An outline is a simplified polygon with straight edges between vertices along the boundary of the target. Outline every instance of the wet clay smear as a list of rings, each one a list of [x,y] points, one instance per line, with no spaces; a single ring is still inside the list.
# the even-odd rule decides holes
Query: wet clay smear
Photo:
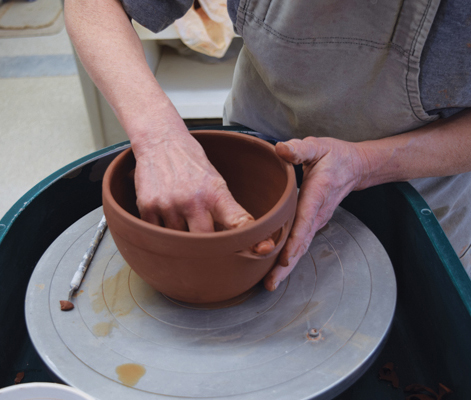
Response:
[[[129,364],[124,364],[120,365],[116,368],[116,372],[118,376],[118,378],[124,385],[132,387],[136,385],[144,374],[146,373],[146,369],[141,365],[132,363],[127,363]]]
[[[65,301],[61,300],[60,303],[61,312],[62,311],[69,311],[73,309],[74,307],[73,303],[69,301]]]

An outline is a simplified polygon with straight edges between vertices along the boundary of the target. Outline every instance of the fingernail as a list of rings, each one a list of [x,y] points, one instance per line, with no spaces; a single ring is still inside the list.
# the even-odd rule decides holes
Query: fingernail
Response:
[[[282,143],[291,151],[289,152],[294,152],[295,150],[293,146],[289,143],[285,142]]]
[[[273,290],[272,288],[273,291],[276,290],[280,283],[280,281],[278,281],[273,284]]]

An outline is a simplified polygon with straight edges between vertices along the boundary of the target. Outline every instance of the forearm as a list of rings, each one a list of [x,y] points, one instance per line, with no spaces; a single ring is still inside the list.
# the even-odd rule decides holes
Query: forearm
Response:
[[[65,0],[66,27],[73,44],[86,70],[111,106],[128,135],[135,150],[152,147],[153,142],[162,141],[171,132],[186,130],[182,120],[168,98],[159,86],[147,64],[141,43],[119,1],[115,0],[104,0],[99,2],[88,0]]]
[[[406,181],[417,178],[436,176],[447,176],[466,172],[471,170],[471,110],[465,110],[447,119],[438,120],[416,130],[406,133],[379,140],[362,142],[354,144],[363,156],[365,166],[363,176],[356,189],[358,190],[379,184],[396,181]]]

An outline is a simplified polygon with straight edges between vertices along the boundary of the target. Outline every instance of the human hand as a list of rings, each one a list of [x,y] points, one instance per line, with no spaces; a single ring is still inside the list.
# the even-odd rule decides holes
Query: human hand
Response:
[[[201,145],[186,131],[185,134],[176,134],[171,138],[165,138],[146,146],[141,146],[135,151],[136,161],[135,182],[137,198],[137,205],[142,219],[151,223],[173,229],[198,233],[205,233],[223,229],[231,229],[244,226],[252,222],[254,218],[234,200],[223,178],[212,165],[207,158]],[[252,250],[258,254],[264,255],[270,253],[276,246],[271,238],[254,245]]]
[[[345,197],[352,191],[359,188],[363,177],[367,169],[367,163],[365,155],[357,144],[330,138],[322,138],[309,137],[304,140],[294,139],[287,142],[279,142],[276,146],[277,154],[285,160],[294,164],[303,164],[304,178],[299,192],[297,210],[293,226],[286,243],[279,256],[277,265],[268,273],[264,280],[265,287],[269,290],[275,290],[278,286],[291,272],[299,260],[306,252],[316,232],[328,223],[336,208]]]

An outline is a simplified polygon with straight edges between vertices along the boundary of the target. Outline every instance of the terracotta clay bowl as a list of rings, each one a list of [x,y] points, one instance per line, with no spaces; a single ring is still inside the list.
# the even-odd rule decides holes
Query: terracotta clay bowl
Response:
[[[192,135],[199,141],[211,162],[226,181],[233,196],[255,218],[254,222],[245,227],[211,233],[200,234],[175,230],[153,225],[140,219],[137,207],[133,175],[135,160],[131,149],[124,150],[109,166],[103,179],[103,207],[110,231],[118,249],[125,260],[140,277],[157,290],[170,298],[189,303],[211,303],[224,301],[242,294],[258,283],[275,264],[277,257],[287,238],[293,222],[296,208],[297,189],[294,168],[276,155],[273,145],[248,135],[225,131],[192,131]],[[274,238],[276,247],[272,253],[263,256],[255,254],[251,251],[252,246],[270,237]]]

